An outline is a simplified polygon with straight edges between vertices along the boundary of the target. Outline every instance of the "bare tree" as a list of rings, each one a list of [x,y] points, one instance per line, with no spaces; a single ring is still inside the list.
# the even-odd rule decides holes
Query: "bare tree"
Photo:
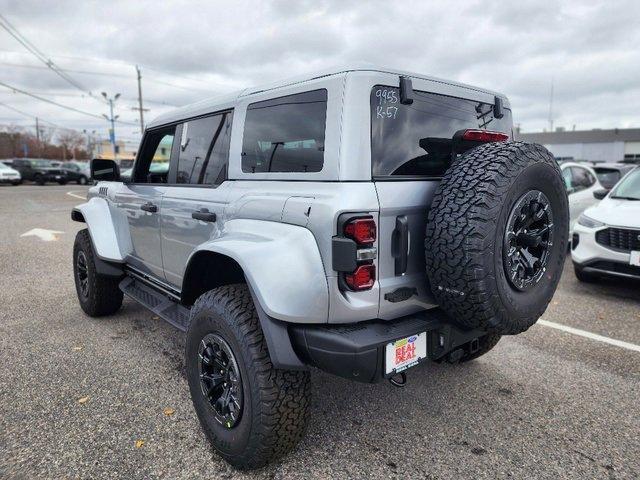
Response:
[[[63,150],[63,161],[66,160],[66,153],[71,152],[72,157],[73,157],[77,148],[84,143],[84,139],[82,135],[78,132],[73,130],[64,130],[57,135],[58,143],[62,146]]]

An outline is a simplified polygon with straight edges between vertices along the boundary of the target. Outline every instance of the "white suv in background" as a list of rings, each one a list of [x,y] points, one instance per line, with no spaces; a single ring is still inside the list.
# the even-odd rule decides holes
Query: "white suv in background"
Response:
[[[595,171],[589,166],[582,163],[568,162],[560,166],[567,191],[569,200],[570,220],[570,232],[572,232],[575,224],[579,216],[589,207],[597,203],[598,200],[594,197],[593,193],[604,188],[598,179]]]
[[[590,281],[599,276],[613,276],[640,279],[640,168],[636,168],[626,175],[599,204],[586,210],[579,218],[573,230],[572,245],[572,256],[576,277],[582,281]]]

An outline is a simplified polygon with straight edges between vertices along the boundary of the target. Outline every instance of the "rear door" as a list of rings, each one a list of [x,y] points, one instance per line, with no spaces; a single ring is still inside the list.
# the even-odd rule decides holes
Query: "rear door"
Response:
[[[439,182],[452,160],[451,138],[457,131],[467,129],[486,129],[512,134],[511,111],[505,108],[502,118],[493,118],[493,96],[460,88],[453,97],[450,85],[447,94],[432,93],[436,82],[428,82],[414,79],[414,99],[411,105],[401,105],[399,87],[384,85],[375,85],[370,93],[372,174],[380,202],[378,276],[380,287],[379,318],[393,318],[400,314],[411,313],[433,303],[425,272],[424,242],[428,209]]]
[[[197,246],[220,235],[224,221],[224,211],[229,193],[234,182],[226,181],[232,120],[232,111],[225,111],[183,123],[179,128],[179,146],[176,158],[172,160],[170,176],[172,184],[164,191],[161,213],[161,237],[162,255],[165,277],[170,285],[180,291],[186,266],[190,256]]]

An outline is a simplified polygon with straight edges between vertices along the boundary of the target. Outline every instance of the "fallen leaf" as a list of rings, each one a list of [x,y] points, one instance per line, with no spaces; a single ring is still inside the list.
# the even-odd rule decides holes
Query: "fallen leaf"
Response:
[[[89,400],[89,396],[85,396],[78,399],[78,403],[83,404],[84,404]]]
[[[80,351],[84,348],[81,346],[75,346],[71,349],[74,351]]]
[[[557,305],[560,303],[557,301],[553,301],[552,303],[553,305]]]
[[[175,410],[171,408],[167,407],[163,409],[163,411],[164,415],[169,416],[173,415],[175,412]]]
[[[154,320],[158,320],[159,318],[159,316],[153,316],[152,319]]]
[[[135,443],[135,448],[141,448],[144,444],[145,443],[144,440],[136,440]]]

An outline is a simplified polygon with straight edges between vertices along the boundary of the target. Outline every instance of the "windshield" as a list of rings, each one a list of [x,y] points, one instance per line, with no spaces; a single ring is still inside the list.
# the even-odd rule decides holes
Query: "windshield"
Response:
[[[640,168],[637,168],[623,178],[611,194],[609,198],[616,198],[632,200],[640,200]]]
[[[0,170],[10,170],[11,168],[3,163],[1,161],[0,163]]]
[[[49,167],[51,166],[51,162],[48,160],[34,160],[36,161],[32,161],[32,166],[39,167]]]
[[[401,105],[399,88],[378,85],[372,88],[370,99],[371,117],[371,140],[372,172],[374,177],[403,176],[442,176],[453,160],[452,147],[454,134],[460,130],[469,129],[483,129],[501,132],[511,135],[512,125],[510,109],[504,109],[502,118],[494,118],[492,104],[454,97],[414,90],[414,102],[409,105]]]

